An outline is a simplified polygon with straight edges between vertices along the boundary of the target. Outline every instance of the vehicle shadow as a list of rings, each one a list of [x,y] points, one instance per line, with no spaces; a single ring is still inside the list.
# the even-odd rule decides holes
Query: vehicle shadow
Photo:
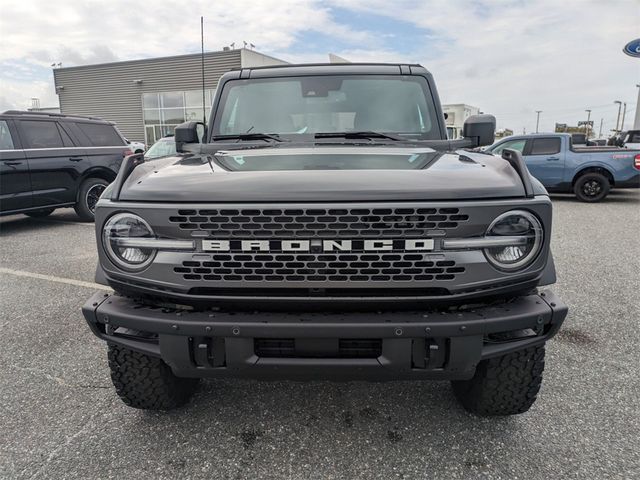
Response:
[[[335,478],[341,478],[350,467],[359,466],[388,471],[405,469],[407,463],[429,465],[432,471],[444,475],[446,463],[456,463],[469,472],[478,472],[488,467],[486,445],[507,445],[517,438],[521,429],[517,417],[482,418],[466,412],[455,399],[448,382],[437,381],[372,383],[362,382],[294,382],[235,380],[204,380],[193,401],[181,409],[164,413],[141,412],[129,423],[124,434],[137,437],[142,431],[151,436],[172,430],[176,442],[184,441],[193,448],[193,434],[198,433],[197,448],[210,452],[210,461],[231,462],[242,465],[242,478],[259,478],[259,468],[268,468],[275,479],[290,474],[290,478],[332,478],[332,474],[340,474]],[[323,464],[323,477],[314,469]]]
[[[61,227],[70,223],[74,224],[87,225],[92,226],[92,223],[81,222],[79,218],[72,209],[62,209],[55,212],[50,216],[41,218],[34,218],[19,214],[4,217],[0,217],[0,236],[8,235],[17,233],[28,232],[34,232],[48,230],[57,227]]]
[[[640,190],[634,189],[620,189],[616,190],[614,189],[609,193],[605,199],[600,202],[595,203],[592,205],[612,203],[640,203]],[[574,203],[589,205],[586,202],[582,202],[575,197],[575,195],[568,193],[550,193],[551,202]]]

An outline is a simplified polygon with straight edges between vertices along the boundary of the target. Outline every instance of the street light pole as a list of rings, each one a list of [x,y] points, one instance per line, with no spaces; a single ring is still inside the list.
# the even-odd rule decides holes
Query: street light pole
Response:
[[[618,104],[618,111],[615,130],[616,133],[619,132],[618,127],[620,118],[621,108],[622,102],[617,100],[613,102],[615,103],[613,104]]]
[[[624,125],[626,113],[626,101],[623,105],[623,110],[621,123],[620,128],[621,131],[624,130]]]
[[[589,122],[590,122],[591,109],[587,109],[585,110],[588,114],[588,115],[586,127],[586,137],[588,141],[590,134],[590,126]]]
[[[543,111],[536,111],[537,116],[536,125],[536,133],[538,133],[539,129],[539,123],[540,113]]]
[[[602,117],[601,120],[600,125],[598,138],[602,138],[603,119]]]

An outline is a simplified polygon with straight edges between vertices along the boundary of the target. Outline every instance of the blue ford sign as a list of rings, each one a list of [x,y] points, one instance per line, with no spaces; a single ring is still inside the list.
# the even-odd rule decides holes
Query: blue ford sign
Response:
[[[627,55],[634,57],[640,57],[640,38],[633,40],[626,44],[623,50]]]

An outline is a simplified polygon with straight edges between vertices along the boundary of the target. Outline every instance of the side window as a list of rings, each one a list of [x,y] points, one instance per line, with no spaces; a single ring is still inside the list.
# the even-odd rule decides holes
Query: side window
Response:
[[[64,146],[73,147],[74,145],[73,141],[71,139],[67,133],[62,126],[63,125],[57,124],[61,138],[62,136]]]
[[[516,140],[507,141],[495,148],[492,153],[496,155],[501,155],[504,149],[512,149],[518,151],[522,153],[524,149],[526,142],[525,138]]]
[[[0,150],[13,150],[14,146],[10,132],[6,121],[0,119]]]
[[[64,144],[56,122],[54,121],[28,121],[20,121],[21,133],[26,148],[63,148]]]
[[[536,138],[532,140],[532,145],[530,155],[550,155],[555,154],[560,152],[560,144],[561,142],[559,138]]]
[[[76,124],[81,131],[87,136],[92,146],[116,146],[125,145],[124,141],[117,132],[114,126],[109,124],[89,123],[82,123],[78,122]]]

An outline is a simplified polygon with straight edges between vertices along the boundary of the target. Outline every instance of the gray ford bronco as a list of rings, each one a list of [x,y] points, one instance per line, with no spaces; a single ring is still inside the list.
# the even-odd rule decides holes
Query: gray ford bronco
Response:
[[[488,114],[468,118],[462,140],[448,140],[443,114],[432,75],[420,65],[345,64],[266,67],[228,72],[220,79],[209,123],[186,122],[175,129],[178,155],[145,161],[142,155],[130,155],[96,206],[96,227],[99,262],[96,280],[114,289],[112,294],[96,293],[82,309],[92,333],[107,342],[109,366],[116,391],[126,404],[141,409],[170,409],[188,402],[201,377],[248,377],[264,379],[395,380],[451,379],[455,395],[466,409],[481,415],[510,415],[529,410],[541,386],[546,341],[559,330],[568,309],[551,291],[539,289],[556,281],[550,248],[552,206],[544,187],[528,174],[520,152],[505,149],[501,158],[472,152],[472,148],[493,143],[496,119]]]

